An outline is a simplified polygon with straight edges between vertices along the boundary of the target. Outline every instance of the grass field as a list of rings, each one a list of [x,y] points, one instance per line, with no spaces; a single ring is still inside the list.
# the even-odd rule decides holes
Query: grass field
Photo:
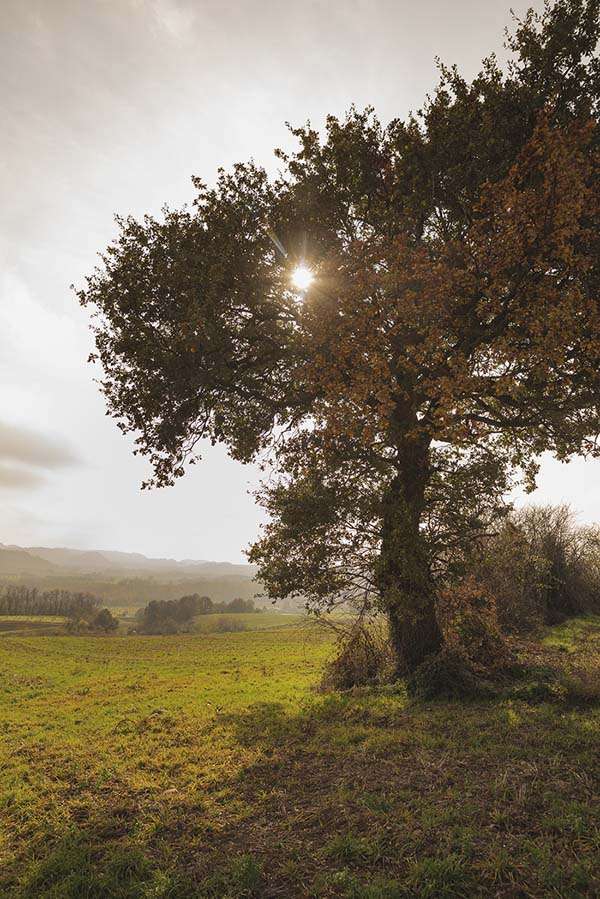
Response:
[[[26,634],[31,632],[51,634],[63,629],[66,623],[66,619],[60,616],[44,615],[0,615],[0,635],[11,634]]]
[[[198,633],[210,633],[217,632],[220,628],[228,626],[245,630],[261,630],[275,628],[284,626],[288,627],[299,623],[303,620],[303,616],[299,614],[287,614],[269,610],[259,613],[214,613],[198,616],[195,620],[195,628]]]
[[[212,633],[270,629],[278,627],[288,627],[300,624],[304,619],[304,615],[283,613],[277,611],[267,610],[259,613],[214,613],[197,616],[193,623],[191,630],[200,633]],[[69,619],[60,616],[40,615],[1,615],[0,620],[0,637],[6,635],[21,636],[64,633]],[[118,635],[127,635],[130,629],[135,629],[138,623],[133,610],[116,608],[111,610],[113,614],[119,621]]]
[[[289,627],[249,632],[166,637],[3,637],[0,641],[0,758],[1,792],[0,895],[8,897],[157,897],[353,897],[357,899],[392,899],[396,897],[571,897],[600,895],[599,737],[600,707],[582,695],[553,697],[534,677],[500,698],[465,703],[409,703],[401,687],[325,695],[313,691],[331,649],[330,637],[312,627]],[[530,654],[538,663],[597,668],[600,660],[600,619],[584,619],[555,628]]]

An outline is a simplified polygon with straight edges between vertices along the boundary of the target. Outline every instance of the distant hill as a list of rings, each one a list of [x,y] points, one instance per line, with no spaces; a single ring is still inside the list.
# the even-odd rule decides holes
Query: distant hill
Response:
[[[57,569],[55,565],[48,561],[21,548],[9,547],[0,544],[0,575],[41,575],[54,573]]]
[[[154,599],[175,599],[187,593],[197,593],[209,596],[216,602],[228,602],[235,598],[256,599],[262,592],[261,585],[253,581],[256,571],[255,566],[203,560],[151,558],[139,553],[130,553],[108,550],[81,550],[64,547],[29,547],[7,546],[0,544],[0,581],[16,581],[42,590],[65,589],[75,592],[90,592],[102,599],[108,605],[142,605]]]
[[[262,596],[263,586],[255,579],[257,567],[252,565],[189,559],[180,560],[148,557],[140,553],[129,553],[111,550],[82,550],[65,547],[23,547],[0,544],[0,591],[3,583],[18,583],[43,590],[65,589],[74,592],[91,593],[98,597],[108,606],[142,606],[153,600],[177,599],[186,594],[196,593],[208,596],[216,602],[230,602],[233,598],[252,599],[260,606],[272,608],[271,602]],[[289,612],[303,609],[303,599],[295,598],[276,603],[278,608]]]
[[[68,548],[26,547],[25,551],[57,566],[86,573],[113,572],[117,574],[129,573],[142,574],[159,574],[163,576],[181,577],[185,576],[196,577],[200,575],[204,577],[235,576],[251,578],[255,575],[255,567],[250,565],[187,559],[182,561],[164,558],[152,558],[139,553],[131,553],[109,550],[80,550]]]
[[[105,570],[114,567],[109,559],[98,551],[83,551],[64,548],[27,547],[28,552],[51,563],[55,566],[89,572],[95,572]]]

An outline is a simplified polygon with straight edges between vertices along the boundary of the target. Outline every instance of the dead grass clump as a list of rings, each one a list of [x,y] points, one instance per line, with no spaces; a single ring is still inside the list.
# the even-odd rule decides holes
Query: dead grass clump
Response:
[[[325,690],[348,690],[354,687],[370,685],[383,682],[390,678],[393,668],[393,661],[387,633],[381,622],[360,618],[348,628],[340,631],[338,654],[326,667],[321,683],[321,688]]]

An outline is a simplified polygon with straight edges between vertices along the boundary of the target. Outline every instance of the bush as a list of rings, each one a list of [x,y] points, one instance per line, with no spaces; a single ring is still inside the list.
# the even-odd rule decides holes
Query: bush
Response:
[[[488,541],[484,551],[474,564],[473,569],[477,577],[496,598],[500,623],[505,631],[526,631],[543,624],[553,624],[575,615],[600,610],[600,532],[598,528],[578,526],[569,506],[532,506],[511,515],[499,533]]]
[[[103,608],[94,614],[83,617],[71,617],[66,626],[66,633],[80,635],[86,633],[94,633],[103,632],[107,634],[116,632],[119,626],[119,622],[117,618],[113,616],[109,609]]]
[[[109,609],[103,608],[95,615],[91,622],[91,627],[96,630],[101,630],[107,633],[115,632],[119,628],[119,623],[117,618],[113,616]]]
[[[473,567],[477,580],[484,585],[495,598],[498,621],[504,632],[527,632],[538,629],[543,623],[545,618],[543,594],[546,571],[544,559],[536,555],[522,528],[512,519],[507,520],[500,532],[489,541]]]
[[[440,592],[437,603],[436,612],[444,640],[443,648],[437,653],[431,655],[408,677],[407,687],[409,694],[420,699],[431,699],[436,697],[455,698],[489,694],[493,690],[492,681],[508,671],[515,661],[500,628],[497,617],[495,599],[488,590],[470,575],[459,583]]]
[[[407,692],[415,698],[426,700],[437,698],[460,698],[479,695],[486,690],[486,685],[476,677],[467,664],[463,655],[455,650],[444,646],[441,651],[426,658],[407,679]]]
[[[68,621],[66,625],[66,633],[73,635],[79,635],[90,631],[90,623],[85,619],[72,617]]]
[[[138,633],[146,635],[170,635],[179,634],[182,625],[173,618],[169,617],[164,617],[157,621],[153,621],[149,623],[143,622],[141,627],[137,628]]]
[[[214,626],[214,631],[218,633],[237,632],[241,632],[247,630],[246,624],[242,621],[225,618],[218,618]]]
[[[393,669],[393,660],[387,632],[380,623],[372,620],[365,621],[361,616],[348,630],[341,632],[338,654],[326,667],[321,685],[323,689],[347,690],[359,686],[365,686],[389,679]]]
[[[514,660],[499,626],[495,599],[487,588],[470,576],[451,588],[441,591],[438,599],[436,611],[438,621],[444,637],[444,643],[449,652],[462,659],[466,669],[476,676],[494,675]]]

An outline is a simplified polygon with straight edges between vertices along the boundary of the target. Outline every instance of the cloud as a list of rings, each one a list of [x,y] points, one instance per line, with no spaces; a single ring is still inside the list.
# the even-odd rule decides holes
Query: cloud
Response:
[[[67,444],[39,433],[33,429],[15,426],[0,422],[0,465],[5,460],[36,468],[52,469],[71,467],[78,464],[79,460]],[[33,483],[40,476],[33,473],[14,469],[17,484],[19,475],[25,479],[20,482],[22,486]],[[6,472],[12,470],[5,467],[0,470],[0,483],[7,483],[2,477],[2,470]]]
[[[44,478],[39,472],[28,469],[8,466],[0,463],[0,489],[17,489],[35,487],[44,482]]]

